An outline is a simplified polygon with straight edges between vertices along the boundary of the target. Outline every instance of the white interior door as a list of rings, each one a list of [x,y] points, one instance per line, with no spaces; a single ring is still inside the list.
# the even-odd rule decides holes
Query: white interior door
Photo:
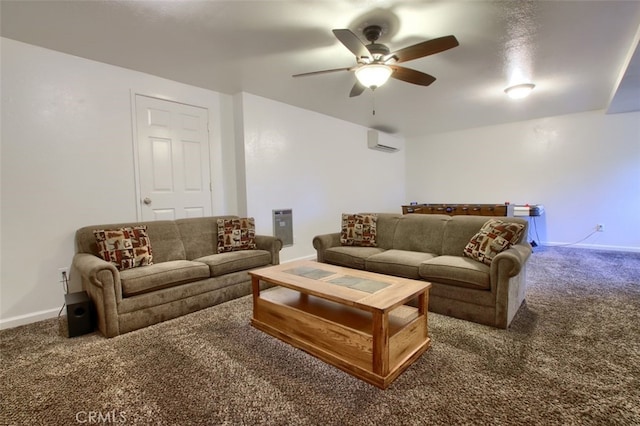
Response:
[[[209,155],[208,114],[207,109],[139,95],[135,96],[136,111],[137,137],[141,220],[146,221],[211,216],[211,191]]]

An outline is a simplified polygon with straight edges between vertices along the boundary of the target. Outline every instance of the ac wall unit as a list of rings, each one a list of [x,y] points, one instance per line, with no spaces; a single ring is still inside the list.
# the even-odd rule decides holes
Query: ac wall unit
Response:
[[[380,132],[373,130],[368,130],[368,136],[367,134],[368,143],[368,147],[371,149],[377,150],[385,152],[397,152],[400,148],[399,143],[391,136],[380,138]]]

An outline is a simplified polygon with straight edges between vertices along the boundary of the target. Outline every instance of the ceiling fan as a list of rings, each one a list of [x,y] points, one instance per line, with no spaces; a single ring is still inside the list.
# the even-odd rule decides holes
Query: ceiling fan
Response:
[[[292,75],[298,77],[341,71],[355,71],[357,80],[350,93],[350,97],[359,96],[367,87],[373,90],[385,83],[389,77],[418,85],[427,86],[434,82],[437,78],[425,73],[396,65],[405,62],[441,52],[460,45],[453,34],[415,44],[393,52],[386,46],[376,42],[382,34],[383,30],[381,26],[371,25],[364,28],[363,33],[370,44],[366,45],[349,29],[334,29],[333,33],[340,42],[355,55],[357,64],[351,67],[324,70]]]

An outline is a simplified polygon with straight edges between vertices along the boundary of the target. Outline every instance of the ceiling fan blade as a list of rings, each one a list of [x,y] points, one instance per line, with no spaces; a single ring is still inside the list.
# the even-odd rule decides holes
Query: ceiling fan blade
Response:
[[[345,68],[330,69],[304,73],[296,74],[292,75],[292,77],[298,77],[314,75],[328,73],[342,71],[349,71],[353,68],[351,67],[343,67]]]
[[[349,97],[354,97],[358,96],[364,92],[366,88],[366,87],[356,80],[356,82],[352,88]]]
[[[391,66],[394,72],[391,75],[391,77],[400,80],[410,83],[424,86],[428,86],[436,80],[436,78],[428,74],[422,72],[407,68],[396,66]]]
[[[391,53],[385,56],[385,60],[395,57],[396,59],[396,63],[406,62],[415,59],[434,54],[450,49],[459,45],[459,43],[455,36],[449,35],[419,43],[399,50]]]
[[[334,29],[333,32],[337,39],[358,58],[366,57],[370,57],[371,55],[367,48],[357,36],[351,31],[347,29]]]

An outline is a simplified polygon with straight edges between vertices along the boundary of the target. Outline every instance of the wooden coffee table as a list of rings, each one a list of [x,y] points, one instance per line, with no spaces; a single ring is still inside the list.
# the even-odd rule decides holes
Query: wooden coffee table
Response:
[[[384,389],[429,348],[427,311],[430,283],[352,269],[310,261],[298,261],[252,271],[253,305],[252,325],[257,328],[313,355],[320,359],[380,388]],[[276,286],[261,292],[260,281]],[[417,299],[417,307],[404,305],[412,299]]]

